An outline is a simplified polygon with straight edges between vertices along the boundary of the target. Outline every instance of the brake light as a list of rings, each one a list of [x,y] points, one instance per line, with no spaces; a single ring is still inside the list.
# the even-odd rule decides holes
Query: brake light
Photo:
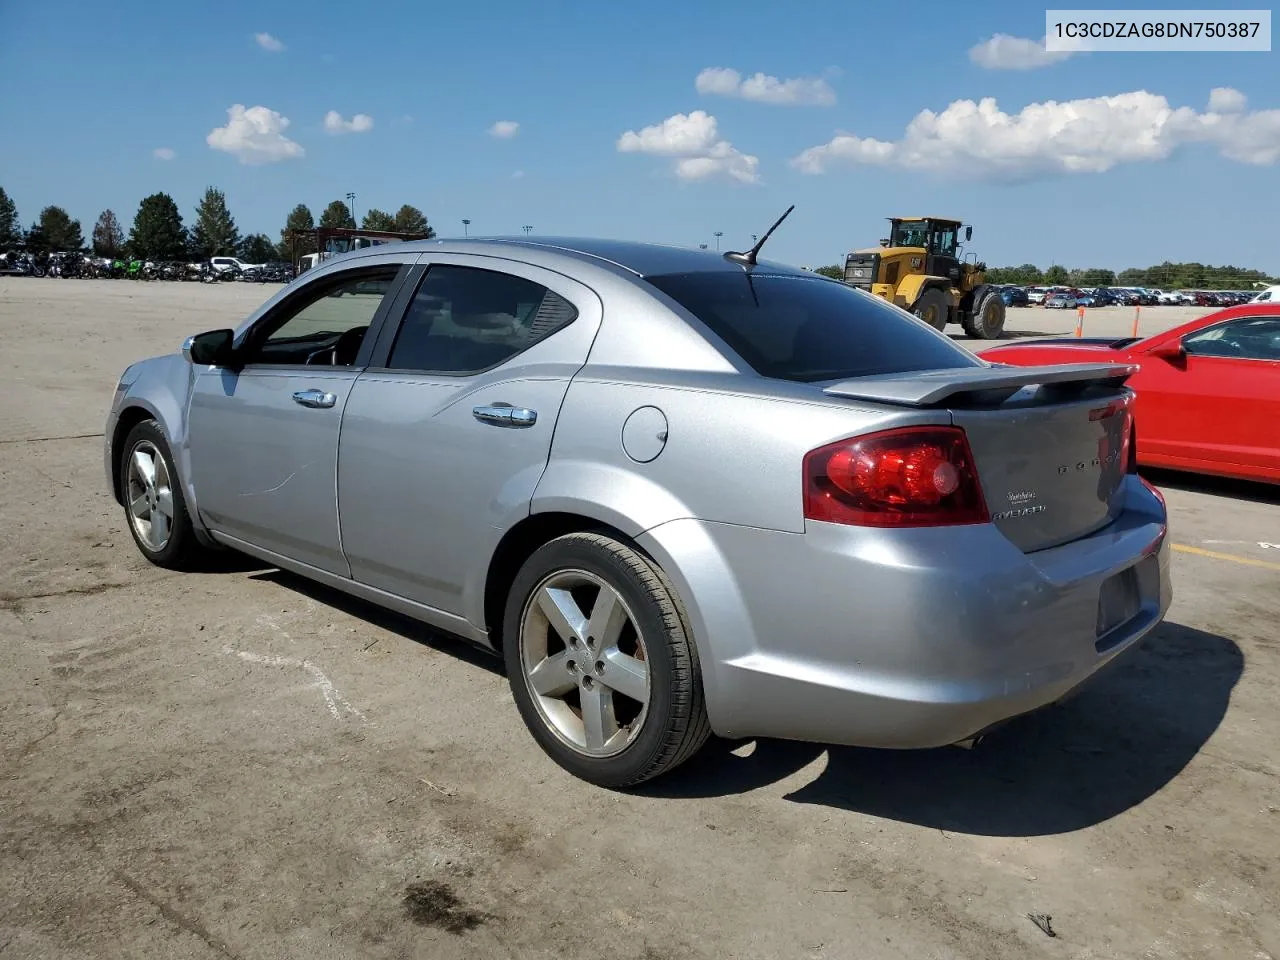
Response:
[[[1116,415],[1122,416],[1121,435],[1117,461],[1125,464],[1126,473],[1137,473],[1136,446],[1133,442],[1134,421],[1131,405],[1131,398],[1126,397],[1111,402],[1105,406],[1091,410],[1088,417],[1092,421],[1101,421]]]
[[[895,429],[844,440],[811,451],[804,458],[804,507],[806,519],[854,525],[881,527],[911,527],[987,523],[990,519],[969,444],[962,428],[926,426]]]

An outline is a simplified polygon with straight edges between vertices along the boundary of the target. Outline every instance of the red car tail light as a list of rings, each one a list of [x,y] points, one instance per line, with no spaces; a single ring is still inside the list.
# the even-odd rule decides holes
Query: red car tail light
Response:
[[[965,431],[956,427],[923,426],[895,429],[840,441],[809,452],[804,459],[804,510],[806,519],[845,524],[880,527],[913,527],[987,523],[990,519]]]

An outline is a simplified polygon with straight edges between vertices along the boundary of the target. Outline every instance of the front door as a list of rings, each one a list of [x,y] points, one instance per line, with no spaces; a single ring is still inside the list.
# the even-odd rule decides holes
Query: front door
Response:
[[[321,274],[271,310],[247,331],[237,349],[239,370],[211,367],[198,371],[192,395],[188,427],[191,474],[200,516],[212,531],[302,563],[344,576],[349,574],[339,539],[335,483],[340,421],[361,364],[371,348],[369,332],[404,268],[394,262]]]
[[[393,337],[379,337],[380,351],[353,386],[345,413],[338,462],[339,511],[343,546],[354,579],[484,627],[483,592],[489,559],[503,534],[528,513],[533,493],[547,462],[557,416],[570,380],[585,362],[601,316],[600,302],[591,290],[550,271],[491,257],[428,255],[431,261]]]

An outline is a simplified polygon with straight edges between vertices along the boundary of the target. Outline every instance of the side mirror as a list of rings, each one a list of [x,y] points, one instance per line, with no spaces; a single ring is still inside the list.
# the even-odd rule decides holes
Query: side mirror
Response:
[[[222,329],[198,334],[187,338],[183,343],[182,352],[185,358],[194,365],[203,365],[228,366],[233,356],[233,346],[234,330]]]
[[[1186,351],[1180,340],[1174,340],[1160,344],[1150,351],[1150,355],[1171,362],[1178,362],[1184,360],[1186,356]]]
[[[884,247],[888,247],[890,243],[890,238],[881,238],[879,241],[880,246]]]
[[[965,239],[967,243],[972,237],[972,226],[966,226]]]

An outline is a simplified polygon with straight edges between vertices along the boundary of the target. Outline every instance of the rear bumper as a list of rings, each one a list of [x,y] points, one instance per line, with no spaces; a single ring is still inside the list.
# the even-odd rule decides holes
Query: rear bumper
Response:
[[[1162,504],[1134,478],[1128,478],[1125,510],[1107,529],[1061,547],[1024,555],[991,525],[898,531],[865,530],[811,522],[805,535],[682,520],[656,527],[640,539],[671,575],[686,605],[698,643],[712,728],[726,737],[760,736],[875,747],[926,748],[964,740],[1003,721],[1060,700],[1138,642],[1164,618],[1172,598],[1166,519]],[[1128,619],[1099,636],[1099,605],[1104,583],[1119,574],[1136,590],[1137,605]]]

